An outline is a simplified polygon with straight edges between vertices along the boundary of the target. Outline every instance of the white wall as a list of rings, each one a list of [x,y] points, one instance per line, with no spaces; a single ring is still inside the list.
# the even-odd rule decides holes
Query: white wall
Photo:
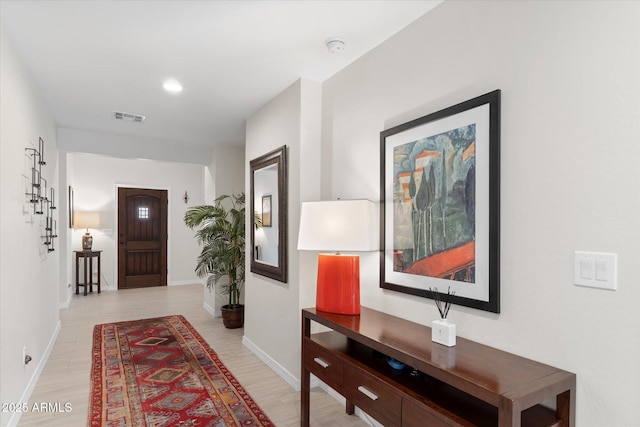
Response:
[[[212,195],[212,199],[207,198],[207,203],[213,203],[213,199],[226,194],[237,194],[244,191],[244,174],[245,170],[244,159],[245,151],[244,147],[230,146],[217,146],[212,149],[211,159],[208,166],[213,180]]]
[[[283,145],[287,145],[288,177],[288,228],[289,283],[284,283],[247,271],[246,291],[245,326],[244,342],[294,387],[298,387],[300,367],[299,339],[300,333],[300,311],[305,295],[302,283],[299,279],[299,257],[296,249],[299,220],[300,201],[319,198],[319,145],[321,87],[319,83],[303,79],[294,83],[247,120],[246,163]],[[246,259],[250,259],[252,247],[248,244]],[[305,179],[300,171],[304,165],[307,175]],[[248,170],[246,192],[250,195]],[[247,227],[252,225],[248,220]]]
[[[69,203],[69,170],[70,166],[68,157],[66,153],[59,152],[58,158],[60,171],[58,182],[58,187],[60,190],[58,198],[59,206],[58,212],[59,224],[59,237],[58,241],[59,257],[59,308],[68,308],[71,301],[71,287],[74,279],[72,249],[72,231],[69,227],[69,218],[70,214]]]
[[[324,197],[379,199],[379,131],[496,89],[502,89],[501,280],[502,299],[500,316],[454,305],[450,313],[460,336],[481,342],[577,373],[577,425],[582,427],[637,426],[640,419],[640,332],[640,290],[635,269],[640,257],[638,215],[640,211],[640,180],[637,169],[640,153],[640,2],[516,2],[494,1],[472,2],[447,1],[323,84],[323,153],[332,166],[330,191]],[[362,304],[424,324],[438,317],[433,301],[379,289],[377,254],[362,256]],[[578,250],[618,253],[619,283],[615,292],[573,286],[573,252]],[[301,273],[301,283],[315,281],[312,271]]]
[[[137,136],[120,135],[66,128],[58,128],[60,150],[66,152],[79,152],[96,154],[113,157],[122,157],[122,153],[127,153],[127,158],[134,159],[145,159],[169,162],[176,162],[205,165],[211,154],[211,147],[195,146],[183,144],[177,141],[161,140]],[[126,130],[127,126],[140,126],[140,124],[126,122],[122,124]]]
[[[4,32],[0,27],[0,160],[1,168],[0,191],[2,195],[0,226],[2,233],[0,240],[0,370],[2,379],[0,387],[0,403],[26,402],[45,363],[59,329],[58,296],[59,266],[59,250],[48,253],[41,237],[44,233],[44,216],[33,214],[32,205],[27,202],[25,192],[29,189],[30,176],[30,159],[25,154],[25,148],[37,148],[39,136],[45,141],[44,160],[48,163],[41,168],[43,176],[59,195],[58,178],[58,153],[54,121],[45,104],[30,81],[23,65],[16,55]],[[2,411],[0,417],[0,426],[16,425],[20,414]],[[30,364],[22,366],[22,347],[27,345],[27,352],[33,359]],[[53,218],[58,220],[58,211],[53,211]]]
[[[245,168],[244,161],[244,147],[230,146],[216,146],[213,150],[207,166],[204,171],[205,201],[206,204],[212,204],[216,198],[222,195],[239,194],[244,190],[244,172]],[[211,288],[205,288],[204,293],[204,308],[213,315],[220,316],[220,307],[228,303],[228,295],[223,295]],[[202,282],[206,282],[205,278]]]
[[[94,239],[93,248],[103,250],[102,256],[103,286],[107,289],[117,289],[117,234],[117,187],[138,187],[168,190],[169,203],[168,218],[168,285],[195,283],[201,282],[194,273],[196,259],[199,253],[199,248],[193,232],[184,225],[183,219],[186,208],[204,203],[203,166],[178,163],[123,159],[80,153],[68,153],[73,165],[73,177],[71,183],[74,190],[75,210],[100,211],[102,230],[90,231]],[[73,231],[70,250],[81,250],[81,237],[86,230],[78,229]],[[190,200],[185,204],[183,197],[186,190]],[[71,277],[71,282],[75,284],[75,278]]]

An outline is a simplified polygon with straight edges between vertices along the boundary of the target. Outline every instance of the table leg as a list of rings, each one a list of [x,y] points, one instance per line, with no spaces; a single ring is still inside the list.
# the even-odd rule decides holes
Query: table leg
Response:
[[[346,400],[345,410],[348,415],[353,415],[355,412],[355,406],[350,400]]]
[[[89,283],[88,281],[89,288],[89,292],[93,292],[93,257],[90,253],[89,258]]]
[[[87,294],[87,286],[88,288],[87,281],[87,258],[86,254],[83,254],[83,258],[84,276],[84,296],[88,295]]]
[[[310,372],[303,368],[302,372],[301,387],[301,427],[309,427],[310,419]]]
[[[97,258],[97,275],[98,273],[97,281],[97,285],[98,293],[102,292],[101,291],[101,266],[100,253],[98,253]]]
[[[502,396],[500,400],[498,411],[498,427],[521,427],[521,413],[522,411],[519,403],[514,403],[514,401],[506,397]]]
[[[79,294],[79,257],[77,253],[76,256],[76,260],[75,258],[76,266],[76,273],[75,277],[76,283],[76,294]]]
[[[310,336],[310,320],[303,315],[302,318],[302,350],[301,383],[300,399],[301,405],[301,410],[300,427],[309,427],[310,423],[310,371],[305,369],[304,356],[306,349],[306,341]]]
[[[575,387],[563,393],[559,394],[556,398],[557,405],[556,413],[557,418],[563,422],[565,426],[571,427],[575,427]]]

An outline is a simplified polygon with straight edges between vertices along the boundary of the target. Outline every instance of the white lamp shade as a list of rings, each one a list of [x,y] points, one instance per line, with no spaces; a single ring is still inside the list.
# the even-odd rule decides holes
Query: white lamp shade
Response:
[[[74,228],[95,229],[100,228],[100,216],[99,212],[82,211],[78,211],[74,213]]]
[[[375,203],[368,200],[340,200],[332,201],[303,202],[302,205],[298,246],[298,250],[323,251],[374,251],[379,249],[379,231],[378,215]]]

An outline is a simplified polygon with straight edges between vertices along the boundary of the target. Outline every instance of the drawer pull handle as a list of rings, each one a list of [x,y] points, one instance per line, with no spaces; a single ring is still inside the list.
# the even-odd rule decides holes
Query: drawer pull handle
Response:
[[[329,363],[325,362],[325,361],[318,357],[317,357],[313,359],[315,360],[314,361],[322,367],[326,369],[326,368],[330,366]]]
[[[378,396],[363,386],[359,386],[358,388],[358,392],[359,391],[368,397],[372,400],[374,400],[374,401],[378,399]]]

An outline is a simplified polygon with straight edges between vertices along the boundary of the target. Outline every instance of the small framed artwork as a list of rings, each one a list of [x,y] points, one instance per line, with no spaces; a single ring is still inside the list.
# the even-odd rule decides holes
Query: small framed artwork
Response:
[[[262,227],[272,227],[271,212],[271,195],[266,195],[262,197]]]
[[[68,211],[69,221],[68,219],[69,228],[73,228],[74,226],[74,192],[72,186],[68,186]]]
[[[381,132],[381,205],[382,236],[381,287],[392,290],[432,299],[431,290],[452,294],[452,303],[492,312],[499,313],[500,285],[500,91],[497,90]]]

